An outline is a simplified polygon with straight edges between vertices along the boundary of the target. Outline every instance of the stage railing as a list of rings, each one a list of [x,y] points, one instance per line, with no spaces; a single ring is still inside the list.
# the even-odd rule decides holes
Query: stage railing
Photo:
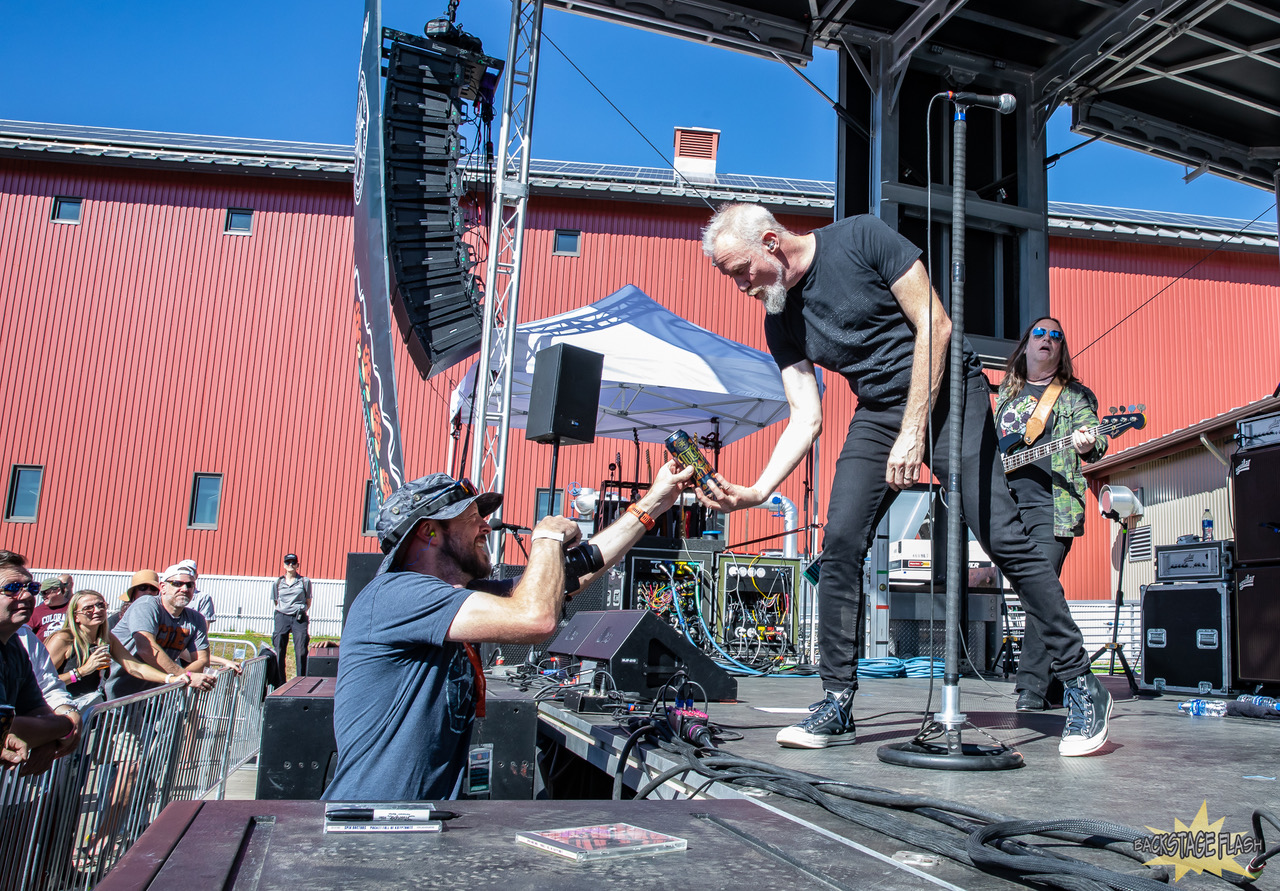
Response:
[[[266,681],[266,658],[257,658],[244,663],[242,674],[221,671],[212,690],[201,692],[173,684],[94,706],[86,715],[84,731],[77,751],[56,763],[53,769],[38,777],[20,777],[14,769],[0,775],[0,891],[69,891],[92,888],[170,802],[224,795],[226,776],[258,752]]]

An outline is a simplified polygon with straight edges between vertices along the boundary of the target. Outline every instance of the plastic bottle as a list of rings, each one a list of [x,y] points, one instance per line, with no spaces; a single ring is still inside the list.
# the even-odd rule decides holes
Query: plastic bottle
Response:
[[[1193,699],[1179,703],[1178,709],[1184,713],[1193,716],[1225,716],[1227,711],[1227,704],[1219,700]]]
[[[1214,536],[1213,530],[1214,520],[1210,508],[1206,507],[1202,515],[1202,541],[1214,541]]]
[[[1245,694],[1237,696],[1237,701],[1246,703],[1250,703],[1261,706],[1271,711],[1280,712],[1280,701],[1275,698],[1257,695]]]

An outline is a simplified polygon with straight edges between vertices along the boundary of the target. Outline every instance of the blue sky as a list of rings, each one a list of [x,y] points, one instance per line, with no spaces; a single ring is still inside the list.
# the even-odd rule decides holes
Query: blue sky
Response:
[[[218,3],[56,0],[44,4],[13,2],[0,5],[0,118],[152,130],[350,144],[362,3],[357,0],[224,0]],[[544,19],[544,43],[533,135],[533,157],[662,167],[662,160],[570,65],[557,45],[661,151],[669,156],[675,125],[712,127],[722,130],[719,171],[833,180],[836,118],[823,98],[780,64],[551,10]],[[1061,160],[1049,173],[1050,200],[1273,220],[1272,194],[1208,175],[1184,184],[1185,168],[1123,149],[1096,143]],[[504,58],[510,11],[508,0],[461,0],[458,23],[482,39],[488,54]],[[415,33],[446,8],[448,1],[383,0],[384,25]],[[805,73],[835,96],[836,57],[821,50]],[[1049,152],[1059,152],[1082,140],[1068,131],[1069,113],[1061,109],[1049,124]]]

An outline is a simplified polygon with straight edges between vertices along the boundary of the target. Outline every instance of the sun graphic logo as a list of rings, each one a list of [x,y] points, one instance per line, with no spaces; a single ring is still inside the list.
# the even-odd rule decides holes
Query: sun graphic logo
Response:
[[[1135,851],[1153,856],[1143,864],[1149,866],[1166,865],[1175,867],[1175,881],[1180,880],[1189,870],[1199,874],[1209,872],[1220,877],[1227,871],[1256,878],[1255,874],[1238,864],[1234,858],[1241,855],[1251,855],[1263,852],[1260,840],[1247,833],[1230,833],[1222,829],[1225,818],[1209,823],[1206,799],[1193,821],[1188,825],[1175,818],[1175,828],[1170,832],[1146,826],[1154,835],[1137,838],[1134,842]]]

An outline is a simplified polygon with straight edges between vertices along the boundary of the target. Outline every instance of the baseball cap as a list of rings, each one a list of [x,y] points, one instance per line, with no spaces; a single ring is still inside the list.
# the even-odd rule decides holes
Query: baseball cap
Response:
[[[170,566],[160,576],[161,580],[167,582],[180,575],[188,575],[195,579],[196,573],[192,570],[190,566],[183,563],[179,563]]]
[[[456,480],[444,473],[436,473],[409,482],[394,492],[382,506],[376,527],[381,549],[386,556],[379,567],[378,573],[386,572],[395,560],[399,550],[415,527],[424,519],[446,520],[459,516],[475,501],[481,516],[489,516],[502,502],[502,494],[493,492],[481,493],[468,479]]]
[[[296,554],[292,553],[287,553],[283,558],[283,563],[298,563],[299,560]]]
[[[198,578],[198,571],[196,562],[192,559],[188,558],[178,562],[177,566],[185,568],[193,578]]]
[[[40,593],[43,594],[48,591],[55,589],[61,589],[63,585],[62,581],[57,577],[46,579],[40,584]]]

